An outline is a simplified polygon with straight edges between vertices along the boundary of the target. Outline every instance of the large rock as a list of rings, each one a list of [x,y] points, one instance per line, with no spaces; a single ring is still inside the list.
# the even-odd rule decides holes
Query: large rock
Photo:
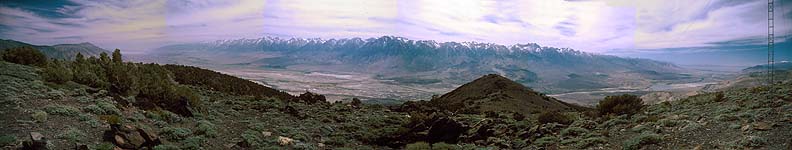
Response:
[[[290,138],[281,136],[279,136],[278,139],[279,143],[281,146],[285,146],[290,145],[294,143],[294,140]]]
[[[49,149],[45,146],[47,145],[47,141],[46,139],[41,133],[37,132],[30,132],[29,134],[30,136],[30,140],[32,141],[27,141],[23,143],[23,150],[46,150]]]
[[[453,143],[457,143],[459,139],[460,135],[461,135],[468,130],[468,128],[454,120],[446,117],[443,117],[434,122],[430,128],[428,132],[427,137],[428,142],[434,143],[439,142]]]
[[[772,127],[773,125],[766,122],[758,122],[754,124],[754,129],[757,130],[764,131],[772,129]]]
[[[143,129],[128,125],[124,126],[118,125],[111,125],[111,130],[105,131],[105,140],[107,140],[114,143],[117,147],[125,149],[142,149],[146,148],[151,149],[156,146],[161,144],[161,141],[157,135],[152,132],[148,132]]]

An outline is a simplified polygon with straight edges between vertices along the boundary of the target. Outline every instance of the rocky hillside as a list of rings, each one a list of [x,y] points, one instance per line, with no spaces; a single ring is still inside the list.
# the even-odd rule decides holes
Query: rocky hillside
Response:
[[[171,149],[403,149],[416,150],[439,149],[663,149],[792,149],[792,114],[784,112],[792,112],[792,82],[787,81],[773,86],[731,89],[720,92],[701,94],[674,101],[642,106],[636,96],[622,96],[634,100],[639,105],[599,105],[597,109],[565,112],[546,111],[536,114],[490,111],[478,113],[457,113],[439,108],[431,102],[424,101],[414,102],[391,108],[375,105],[361,104],[359,100],[351,103],[330,103],[323,100],[321,95],[307,93],[288,100],[248,93],[243,90],[215,87],[208,83],[182,84],[168,77],[170,71],[155,64],[122,63],[118,60],[90,60],[114,69],[122,65],[139,69],[127,73],[133,76],[143,72],[148,78],[124,78],[108,76],[109,88],[68,80],[50,80],[60,75],[62,68],[54,65],[81,64],[73,62],[49,62],[47,67],[35,67],[0,61],[0,148],[5,149]],[[539,94],[517,86],[502,77],[490,75],[468,85],[481,87],[459,88],[472,93],[450,95],[486,95],[481,99],[492,99],[488,95],[519,96],[534,97]],[[183,106],[184,99],[189,99],[187,104],[190,115],[181,114],[168,109],[172,105]],[[166,99],[151,102],[151,93],[159,93]],[[121,88],[130,79],[137,81],[130,89]],[[147,103],[156,104],[154,108],[145,107]],[[491,88],[501,92],[486,92]]]
[[[50,46],[34,45],[22,42],[11,40],[6,40],[0,39],[0,52],[1,52],[7,49],[21,47],[32,47],[37,49],[51,58],[73,60],[78,53],[80,53],[86,57],[93,56],[98,57],[100,53],[105,52],[109,52],[90,43],[68,44],[62,44]]]
[[[741,71],[744,73],[765,72],[766,72],[768,68],[768,65],[764,64],[762,65],[758,65],[746,68]],[[784,61],[773,64],[775,65],[774,66],[774,69],[783,71],[784,70],[792,70],[792,62]]]
[[[556,99],[534,91],[533,90],[500,75],[492,74],[483,76],[454,90],[439,97],[432,99],[431,103],[444,109],[451,110],[455,110],[461,112],[468,112],[477,113],[489,111],[508,112],[516,112],[524,114],[528,114],[537,113],[545,111],[569,111],[576,110],[580,107],[557,100]]]

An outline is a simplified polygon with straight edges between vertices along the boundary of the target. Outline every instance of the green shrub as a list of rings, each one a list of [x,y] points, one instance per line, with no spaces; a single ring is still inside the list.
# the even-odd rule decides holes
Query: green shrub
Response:
[[[740,124],[730,123],[728,127],[732,129],[737,129],[741,128],[741,125]]]
[[[748,136],[738,142],[741,143],[739,144],[748,147],[761,147],[767,144],[768,142],[769,141],[765,138],[757,136]]]
[[[99,115],[108,115],[104,113],[104,109],[103,111],[101,107],[100,109],[99,106],[93,104],[83,107],[83,111]]]
[[[97,104],[93,104],[83,107],[83,110],[87,112],[99,115],[116,115],[120,114],[120,110],[119,110],[112,104],[105,102],[98,102]]]
[[[353,98],[351,102],[351,105],[356,106],[360,106],[362,104],[361,100],[357,98]]]
[[[440,143],[435,143],[431,145],[432,150],[457,150],[462,148],[457,145],[448,144],[443,142],[438,142]]]
[[[572,123],[573,122],[572,118],[568,116],[563,114],[556,111],[546,111],[539,114],[537,121],[543,124],[552,123],[567,124],[567,125]]]
[[[658,135],[659,134],[649,133],[645,132],[624,142],[623,143],[622,148],[625,150],[635,150],[639,149],[643,146],[646,145],[660,143],[658,142],[662,141],[662,136]]]
[[[46,106],[44,110],[49,114],[65,116],[76,116],[80,113],[79,109],[69,106],[63,106],[59,105],[55,104],[57,105],[52,105]]]
[[[6,146],[14,144],[16,141],[16,137],[12,135],[2,135],[4,136],[0,136],[0,146]]]
[[[405,147],[406,150],[432,150],[430,144],[429,144],[425,142],[415,142],[417,143],[407,144]]]
[[[162,121],[166,121],[170,123],[175,123],[180,122],[184,119],[182,117],[177,114],[171,112],[166,110],[160,110],[156,109],[158,110],[151,110],[146,112],[145,115],[147,117],[155,120]]]
[[[639,123],[644,122],[648,123],[652,122],[656,122],[660,120],[660,117],[657,115],[641,115],[637,114],[633,116],[632,119],[634,123]]]
[[[57,60],[54,60],[51,62],[43,69],[42,76],[45,81],[61,84],[65,83],[72,80],[73,74],[72,70],[62,62]]]
[[[76,128],[68,128],[67,130],[62,133],[55,136],[57,138],[61,139],[65,139],[73,143],[80,142],[84,142],[84,141],[87,137],[86,133]]]
[[[33,47],[26,46],[24,47],[12,48],[4,51],[2,54],[2,59],[5,61],[23,65],[44,66],[47,64],[47,59],[45,55],[41,52]]]
[[[563,140],[559,143],[562,145],[570,145],[578,143],[581,139],[579,138],[567,138]]]
[[[525,119],[525,115],[524,115],[520,113],[513,113],[512,116],[513,119],[517,121],[521,121]]]
[[[721,102],[725,100],[724,93],[722,92],[717,92],[714,97],[713,100],[715,102]]]
[[[84,122],[86,123],[92,127],[95,128],[97,128],[101,126],[101,122],[97,121],[99,120],[93,119],[91,119]]]
[[[98,117],[109,124],[113,125],[117,125],[123,123],[123,122],[122,118],[117,115],[102,115]]]
[[[216,128],[216,126],[210,122],[206,120],[200,120],[202,121],[198,121],[197,129],[196,130],[196,134],[201,135],[205,135],[208,137],[216,137],[218,133],[217,132],[215,128]]]
[[[98,107],[102,108],[103,114],[110,115],[120,115],[121,113],[121,112],[113,103],[109,102],[99,101],[101,102],[97,102]]]
[[[694,122],[686,122],[685,121],[686,125],[680,129],[683,131],[691,131],[702,128],[703,126],[701,124]]]
[[[39,110],[35,110],[32,115],[32,118],[38,122],[43,122],[47,120],[48,115],[45,111]]]
[[[670,119],[662,119],[658,121],[659,124],[664,127],[674,127],[680,124],[679,121],[674,120]]]
[[[186,128],[170,127],[165,127],[167,128],[163,128],[160,134],[169,139],[174,140],[181,140],[186,138],[192,135],[192,131],[191,130]]]
[[[576,147],[581,148],[579,149],[583,149],[600,144],[607,143],[607,141],[605,138],[601,137],[591,137],[582,140],[578,143]]]
[[[254,147],[258,147],[262,145],[262,139],[260,139],[258,135],[259,133],[255,131],[251,130],[248,130],[241,134],[243,140],[248,144]]]
[[[329,140],[325,141],[325,144],[336,146],[344,146],[348,143],[350,143],[350,142],[346,137],[342,136],[333,136],[329,137]]]
[[[733,115],[729,114],[720,114],[715,117],[715,120],[722,121],[731,121],[738,120],[739,118]]]
[[[114,144],[108,143],[101,143],[96,145],[91,149],[98,150],[113,150],[115,146]]]
[[[542,137],[533,141],[533,144],[536,145],[541,146],[545,146],[557,143],[558,142],[558,138],[551,136],[544,136],[546,137]]]
[[[193,136],[185,139],[183,142],[184,143],[182,148],[181,149],[193,150],[202,149],[203,145],[207,142],[207,139],[203,136]]]
[[[178,146],[165,144],[161,144],[161,145],[156,146],[152,149],[157,150],[180,150],[180,148]]]
[[[589,132],[589,130],[583,128],[577,127],[570,127],[561,131],[561,135],[564,136],[577,136],[582,135]]]
[[[598,103],[597,108],[599,111],[600,115],[606,115],[610,114],[617,115],[625,115],[623,114],[631,115],[639,112],[642,107],[643,109],[643,102],[639,97],[634,95],[624,94],[625,95],[608,96],[603,100]]]
[[[300,142],[298,143],[296,143],[291,147],[295,150],[315,150],[319,149],[316,145],[308,143],[304,143]]]

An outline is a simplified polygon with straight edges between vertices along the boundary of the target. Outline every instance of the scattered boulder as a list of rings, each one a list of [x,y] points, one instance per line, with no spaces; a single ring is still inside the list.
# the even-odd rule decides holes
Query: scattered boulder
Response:
[[[747,130],[751,129],[751,125],[745,125],[740,128],[742,132],[743,131],[749,131]]]
[[[158,136],[152,132],[148,132],[143,129],[128,125],[123,126],[116,124],[111,126],[111,130],[105,131],[104,135],[106,141],[109,141],[115,144],[118,148],[129,149],[141,149],[145,148],[152,149],[156,146],[162,143]]]
[[[29,134],[30,136],[30,140],[32,141],[27,141],[23,142],[23,148],[21,149],[28,150],[48,150],[47,146],[47,141],[46,139],[41,133],[37,132],[30,132]]]
[[[278,139],[279,144],[282,146],[290,145],[294,143],[294,140],[290,138],[281,136],[279,136]]]
[[[262,134],[265,138],[266,137],[272,136],[272,132],[269,132],[266,131],[262,132]]]
[[[473,127],[475,134],[470,136],[471,137],[467,138],[467,141],[472,142],[480,140],[485,140],[489,137],[491,137],[495,135],[495,130],[492,129],[493,124],[491,120],[484,120]]]
[[[758,123],[754,123],[754,126],[753,124],[755,130],[766,131],[771,129],[772,127],[772,125],[766,122],[756,122]]]

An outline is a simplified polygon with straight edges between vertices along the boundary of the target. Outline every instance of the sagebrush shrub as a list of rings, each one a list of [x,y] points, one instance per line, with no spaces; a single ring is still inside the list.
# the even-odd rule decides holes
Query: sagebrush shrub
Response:
[[[405,147],[405,149],[410,150],[431,150],[431,146],[428,143],[424,142],[415,142],[417,143],[407,144]]]
[[[573,122],[572,118],[568,116],[563,114],[556,111],[547,111],[540,113],[537,119],[538,121],[539,122],[543,124],[550,123],[569,124],[570,124]]]
[[[436,143],[432,144],[432,150],[456,150],[462,148],[456,145],[449,144],[442,142],[438,142],[440,143]]]
[[[639,97],[634,95],[624,94],[625,95],[608,96],[603,99],[605,100],[600,101],[596,108],[599,110],[600,115],[626,115],[624,114],[630,115],[634,114],[640,111],[644,106],[642,101]]]
[[[32,118],[38,122],[43,122],[47,120],[48,114],[44,111],[40,110],[36,110],[31,116],[32,116]]]
[[[723,92],[717,92],[715,95],[714,99],[712,100],[715,102],[721,102],[725,100]]]
[[[651,133],[646,133],[646,132],[624,142],[623,145],[622,149],[627,150],[634,150],[639,149],[645,145],[654,144],[658,143],[662,141],[662,136],[657,134]]]

